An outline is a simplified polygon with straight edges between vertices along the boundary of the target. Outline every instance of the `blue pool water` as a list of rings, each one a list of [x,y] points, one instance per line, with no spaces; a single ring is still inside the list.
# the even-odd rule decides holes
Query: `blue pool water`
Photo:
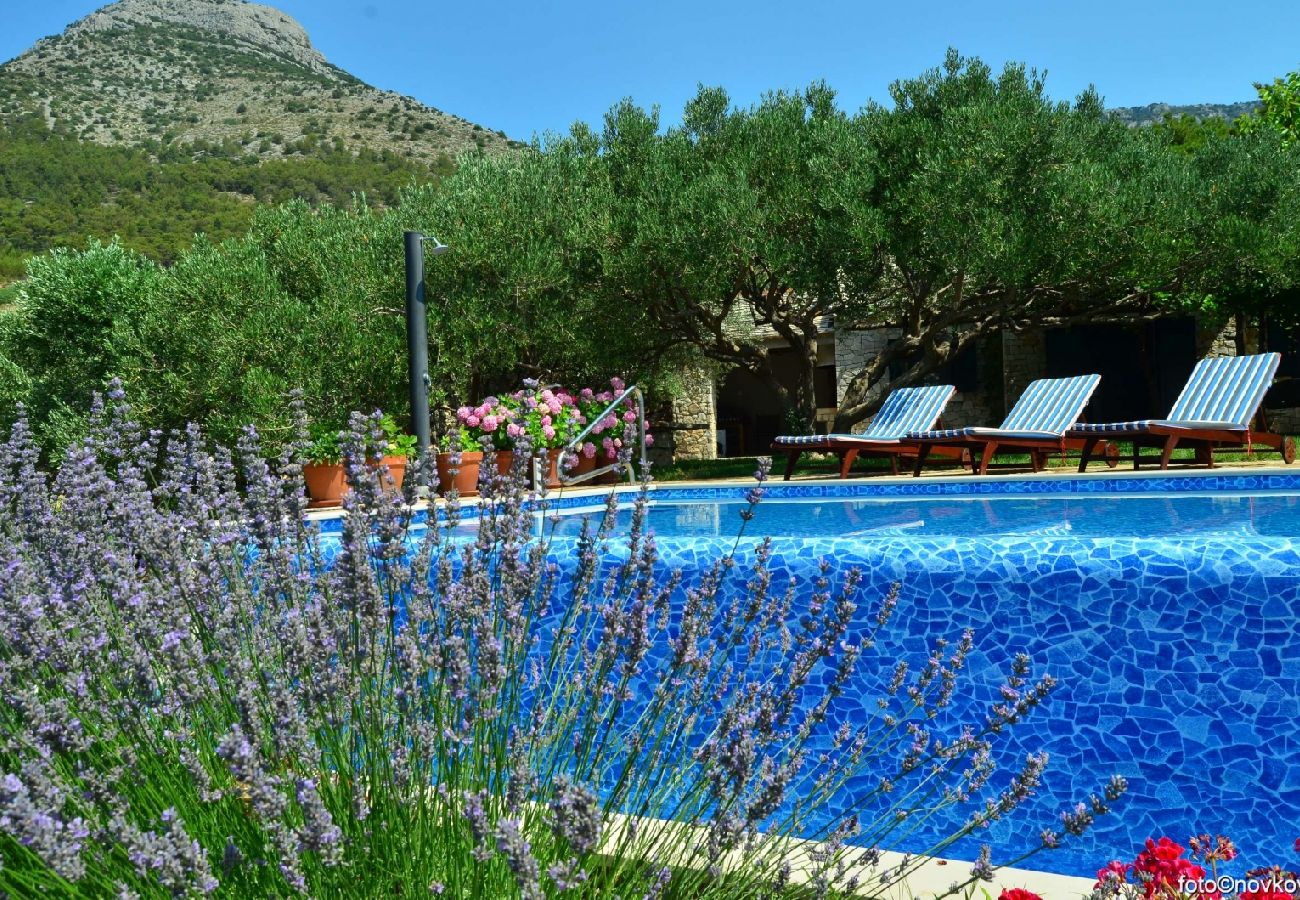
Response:
[[[1049,497],[1008,496],[992,498],[865,498],[769,499],[761,503],[745,533],[752,537],[870,541],[890,537],[971,537],[1020,539],[1055,536],[1099,539],[1121,537],[1148,539],[1172,538],[1287,537],[1300,535],[1300,495],[1206,493],[1201,495]],[[737,535],[746,503],[740,497],[716,500],[654,500],[649,524],[660,538],[727,537]],[[588,512],[569,511],[554,521],[555,534],[576,536]],[[618,514],[621,527],[631,520],[629,508]]]
[[[976,642],[954,717],[979,721],[1011,657],[1021,650],[1060,683],[1044,707],[1011,730],[997,757],[1008,770],[1038,749],[1052,755],[1044,787],[1016,816],[947,851],[950,856],[973,860],[982,841],[993,844],[995,862],[1037,845],[1042,828],[1059,829],[1058,813],[1119,772],[1131,786],[1116,815],[1102,818],[1085,837],[1033,858],[1032,867],[1091,877],[1109,858],[1131,858],[1146,838],[1168,835],[1183,843],[1193,833],[1227,833],[1242,850],[1241,864],[1297,866],[1292,845],[1300,832],[1300,478],[1295,473],[1161,477],[819,482],[772,486],[736,551],[741,572],[759,538],[773,537],[775,579],[809,583],[824,559],[835,581],[853,568],[862,571],[856,627],[866,628],[879,596],[901,583],[900,605],[875,654],[831,712],[830,728],[877,715],[876,700],[896,659],[921,663],[933,639],[975,629]],[[665,569],[701,572],[735,545],[744,488],[656,489],[650,518]],[[563,567],[583,518],[594,514],[590,497],[560,495],[542,529],[553,535],[556,561]],[[833,820],[876,782],[879,772],[848,785],[826,813]],[[949,829],[948,819],[899,849],[922,849]],[[744,591],[744,577],[736,577],[727,590]]]
[[[1034,856],[1033,867],[1090,877],[1112,856],[1131,858],[1147,837],[1230,834],[1250,864],[1294,863],[1293,845],[1300,828],[1300,478],[1246,483],[1241,491],[1213,477],[1152,482],[1121,479],[1075,491],[1018,492],[1023,482],[1006,482],[1005,493],[888,496],[862,485],[821,484],[813,497],[795,487],[775,486],[748,527],[738,557],[747,562],[755,539],[773,536],[777,576],[809,583],[821,559],[829,560],[833,579],[856,567],[865,573],[858,614],[865,630],[876,601],[895,581],[903,585],[898,614],[875,656],[885,668],[900,656],[920,662],[933,638],[974,627],[977,637],[966,689],[971,711],[984,708],[1012,654],[1023,651],[1061,683],[1044,707],[1012,731],[998,758],[1010,769],[1032,751],[1047,750],[1053,758],[1044,787],[1025,810],[948,853],[972,860],[984,840],[1002,860],[1037,844],[1043,827],[1059,828],[1058,814],[1118,772],[1129,779],[1130,791],[1115,814],[1060,850]],[[744,489],[693,491],[658,490],[650,518],[666,566],[701,570],[734,545]],[[873,715],[885,674],[866,669],[834,710],[835,723]],[[567,509],[554,525],[560,548],[591,510]],[[844,809],[875,777],[850,786],[837,805]],[[937,822],[930,836],[938,837],[950,822]]]

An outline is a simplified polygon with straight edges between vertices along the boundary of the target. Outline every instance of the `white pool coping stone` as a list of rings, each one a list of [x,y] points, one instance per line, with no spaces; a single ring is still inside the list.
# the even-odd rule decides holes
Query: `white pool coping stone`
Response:
[[[1267,461],[1222,465],[1212,469],[1162,470],[1158,469],[1130,470],[1095,467],[1085,473],[1063,468],[1036,473],[974,475],[970,474],[924,473],[922,477],[928,482],[951,483],[1005,483],[1009,481],[1043,481],[1063,478],[1121,480],[1172,479],[1190,479],[1219,477],[1240,471],[1255,474],[1270,472],[1300,474],[1300,465],[1289,466]],[[829,485],[861,484],[916,483],[911,474],[889,475],[875,475],[843,479],[830,475],[818,474],[793,477],[788,483],[773,474],[766,483],[770,486],[821,483]],[[754,478],[741,478],[680,480],[651,483],[650,492],[658,490],[710,488],[752,488],[755,484]],[[579,484],[549,490],[547,496],[551,498],[590,496],[604,498],[611,490],[620,495],[638,493],[641,487],[636,484],[589,486]],[[340,517],[345,513],[341,507],[307,510],[308,521],[321,521]],[[478,497],[466,497],[460,501],[463,506],[477,506]],[[417,511],[429,506],[426,500],[414,505]],[[435,502],[441,504],[446,502],[439,497]]]

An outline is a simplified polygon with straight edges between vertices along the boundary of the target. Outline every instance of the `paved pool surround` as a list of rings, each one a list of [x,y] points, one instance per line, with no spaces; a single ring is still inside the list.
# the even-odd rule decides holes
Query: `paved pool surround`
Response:
[[[980,720],[1012,653],[1027,652],[1037,672],[1051,672],[1061,682],[1044,708],[1011,731],[997,758],[1010,769],[1030,751],[1047,750],[1053,759],[1040,794],[1011,819],[944,853],[973,860],[980,842],[992,843],[996,862],[1036,845],[1043,828],[1061,831],[1058,814],[1118,772],[1129,779],[1130,794],[1086,836],[1032,858],[1031,867],[1076,876],[1091,875],[1111,858],[1131,859],[1146,838],[1168,835],[1183,843],[1191,833],[1227,833],[1241,850],[1243,865],[1297,865],[1292,845],[1300,828],[1300,537],[1245,534],[1138,538],[1059,535],[778,538],[772,564],[778,585],[790,577],[806,584],[826,559],[834,581],[854,567],[865,575],[857,597],[862,628],[891,584],[901,583],[899,612],[876,652],[834,709],[832,725],[877,715],[875,700],[895,660],[906,657],[919,667],[933,638],[977,631],[963,699],[952,711],[952,720]],[[782,483],[771,484],[768,496],[793,498],[896,497],[946,495],[1228,492],[1300,492],[1300,473],[1262,469],[1198,474]],[[666,566],[697,572],[732,547],[732,538],[657,539]],[[654,498],[674,501],[734,499],[744,488],[733,486],[658,487]],[[849,784],[827,815],[840,815],[880,777],[878,773]],[[952,824],[946,819],[897,849],[920,850]],[[553,508],[575,510],[593,504],[592,495],[556,497]],[[742,565],[752,557],[749,540],[738,554]],[[733,579],[729,591],[744,590],[743,576]],[[557,560],[566,556],[564,541],[556,543]]]

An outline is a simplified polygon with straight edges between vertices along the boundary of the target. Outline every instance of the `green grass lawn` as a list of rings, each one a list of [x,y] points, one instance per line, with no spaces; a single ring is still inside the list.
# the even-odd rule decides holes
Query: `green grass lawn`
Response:
[[[677,481],[750,478],[757,467],[757,457],[733,457],[713,460],[685,460],[653,469],[656,480],[666,482]],[[796,468],[795,475],[837,477],[839,468],[838,458],[830,454],[804,453]],[[852,470],[852,476],[889,473],[889,462],[881,458],[857,460]],[[1250,460],[1244,451],[1222,451],[1215,452],[1215,461],[1221,465]],[[927,462],[927,470],[941,471],[948,474],[969,473],[968,469],[958,469],[949,459]],[[1048,460],[1048,468],[1075,470],[1079,457],[1068,457],[1063,462],[1058,455]],[[1029,455],[998,455],[996,464],[1019,464],[1029,468]],[[1131,471],[1131,462],[1123,457],[1131,456],[1132,446],[1120,441],[1119,447],[1122,458],[1116,471]],[[1174,463],[1194,463],[1195,453],[1191,449],[1178,449],[1173,454]],[[1280,455],[1270,450],[1258,450],[1252,459],[1281,464]],[[776,455],[773,460],[772,479],[779,480],[784,471],[784,456]],[[1154,468],[1158,463],[1158,456],[1148,449],[1143,457],[1143,470]],[[910,462],[899,466],[902,473],[910,472]],[[1096,471],[1101,467],[1095,462],[1089,471]]]

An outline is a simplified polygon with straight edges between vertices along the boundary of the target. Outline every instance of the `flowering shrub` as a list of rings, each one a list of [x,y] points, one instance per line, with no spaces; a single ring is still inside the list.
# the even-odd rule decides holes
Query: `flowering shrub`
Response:
[[[450,451],[477,451],[482,449],[485,442],[499,450],[510,449],[513,445],[513,435],[508,434],[507,427],[517,414],[517,409],[507,402],[494,396],[488,396],[476,407],[462,406],[457,411],[457,428],[443,440],[443,449]]]
[[[457,409],[457,428],[443,439],[443,448],[447,450],[480,450],[485,441],[497,450],[508,450],[525,441],[533,448],[557,448],[565,446],[591,423],[596,422],[576,452],[586,459],[599,458],[600,465],[616,461],[623,446],[633,446],[638,439],[637,428],[638,411],[634,398],[626,398],[615,410],[605,411],[626,386],[622,379],[613,378],[608,389],[597,392],[589,387],[575,393],[559,388],[545,387],[535,380],[527,380],[520,390],[501,398],[490,396],[476,406],[463,406]],[[653,439],[647,428],[646,446],[653,445]]]
[[[519,444],[525,439],[531,447],[559,448],[563,446],[576,435],[584,421],[580,415],[573,395],[564,390],[544,387],[533,380],[526,380],[522,388],[511,396],[512,417],[507,427],[507,433],[514,443]]]
[[[1220,876],[1219,863],[1235,860],[1239,854],[1233,842],[1225,836],[1195,835],[1188,839],[1188,849],[1164,835],[1157,840],[1148,839],[1131,865],[1115,859],[1098,872],[1092,900],[1107,898],[1167,898],[1171,900],[1293,900],[1300,892],[1300,876],[1277,866],[1250,870],[1241,878]],[[1300,854],[1300,838],[1294,848]],[[1209,866],[1209,872],[1197,860]]]
[[[999,791],[991,791],[993,741],[1043,700],[1051,679],[1029,679],[1027,658],[1017,657],[996,704],[946,737],[939,731],[974,640],[940,641],[918,669],[899,662],[876,715],[826,735],[824,717],[846,684],[871,655],[876,632],[888,626],[899,595],[882,598],[868,629],[850,629],[859,577],[811,583],[800,615],[790,614],[794,595],[767,567],[772,546],[760,543],[750,565],[727,555],[687,586],[659,563],[642,492],[627,536],[611,544],[614,502],[565,557],[539,539],[521,479],[485,473],[476,531],[467,543],[455,499],[423,529],[411,531],[413,491],[431,480],[429,460],[419,460],[405,482],[406,502],[380,490],[366,466],[385,447],[380,417],[354,415],[342,452],[352,486],[337,539],[305,520],[301,466],[309,438],[297,403],[298,437],[272,462],[249,427],[233,452],[208,445],[196,427],[166,440],[141,432],[117,389],[91,412],[92,432],[52,478],[43,473],[23,414],[0,451],[0,889],[9,896],[367,896],[537,897],[571,890],[575,896],[752,896],[793,892],[788,836],[820,839],[803,875],[817,896],[854,889],[863,870],[882,893],[906,878],[923,857],[884,866],[874,843],[906,823],[961,804],[960,826],[931,853],[1011,812],[1034,790],[1046,760],[1037,754]],[[877,813],[814,829],[808,819],[828,797],[867,773],[880,786],[861,801],[882,800]],[[993,871],[987,848],[966,884]],[[1065,830],[1077,834],[1090,820],[1068,813]],[[760,503],[765,464],[749,504]],[[737,578],[747,590],[723,592]]]
[[[595,426],[581,448],[582,454],[588,458],[599,457],[599,464],[608,464],[617,460],[624,446],[635,447],[638,439],[637,428],[638,411],[635,400],[631,397],[625,398],[619,406],[602,416],[600,415],[627,388],[622,379],[616,377],[611,380],[609,389],[598,393],[587,387],[579,392],[578,405],[585,422],[596,421]],[[646,447],[653,445],[653,436],[647,427],[645,437]]]

